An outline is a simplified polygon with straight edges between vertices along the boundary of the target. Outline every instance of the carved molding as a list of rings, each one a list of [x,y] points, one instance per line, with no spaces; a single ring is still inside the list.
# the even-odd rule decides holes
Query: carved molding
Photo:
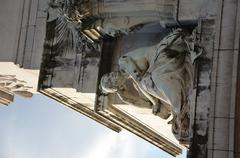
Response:
[[[15,75],[0,75],[0,103],[7,105],[14,100],[14,95],[18,95],[20,96],[29,98],[32,97],[33,93],[28,90],[32,88],[33,87],[26,86],[26,82],[24,81],[18,80]]]

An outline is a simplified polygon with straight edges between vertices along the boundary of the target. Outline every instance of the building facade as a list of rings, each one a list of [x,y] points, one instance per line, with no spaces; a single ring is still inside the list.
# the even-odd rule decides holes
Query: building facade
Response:
[[[90,1],[24,0],[19,1],[11,0],[0,7],[4,14],[1,14],[1,35],[0,60],[4,62],[13,62],[23,69],[17,70],[17,72],[23,71],[27,72],[27,69],[35,69],[33,74],[34,81],[38,81],[38,89],[35,83],[23,79],[41,93],[48,96],[69,107],[118,132],[123,128],[139,136],[174,156],[180,154],[183,148],[189,148],[188,157],[197,158],[239,158],[239,151],[239,87],[239,4],[239,0],[196,0],[192,1],[186,0],[157,0],[141,1],[108,0],[100,1],[94,0]],[[193,64],[194,75],[192,92],[190,98],[191,105],[189,112],[190,117],[189,130],[189,142],[179,142],[172,133],[171,125],[167,123],[169,121],[152,114],[152,109],[146,109],[124,103],[116,94],[103,94],[100,85],[101,77],[105,74],[119,69],[119,58],[128,52],[157,44],[173,29],[180,28],[190,29],[195,28],[200,46],[203,48],[202,55],[195,60]],[[13,100],[13,92],[4,90],[0,88],[1,103],[6,104]],[[0,75],[18,75],[3,70],[1,65]],[[9,21],[5,16],[12,16]],[[23,80],[19,75],[18,79]]]

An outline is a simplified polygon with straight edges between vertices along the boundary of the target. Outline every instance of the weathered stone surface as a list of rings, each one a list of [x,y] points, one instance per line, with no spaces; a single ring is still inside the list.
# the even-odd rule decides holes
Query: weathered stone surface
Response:
[[[192,63],[201,53],[194,49],[195,35],[190,36],[188,33],[180,30],[176,30],[171,33],[162,39],[160,43],[151,47],[144,47],[131,51],[120,57],[119,62],[120,70],[103,76],[101,80],[102,89],[108,93],[112,93],[116,92],[125,103],[129,103],[139,107],[152,108],[154,114],[158,115],[164,119],[167,119],[172,112],[173,118],[173,131],[179,141],[185,142],[185,143],[189,141],[189,109],[191,106],[188,97],[191,91],[193,82],[193,70]],[[131,90],[129,86],[126,86],[129,76],[131,78],[135,88],[139,92],[138,96],[131,95]],[[142,103],[139,101],[142,99]]]

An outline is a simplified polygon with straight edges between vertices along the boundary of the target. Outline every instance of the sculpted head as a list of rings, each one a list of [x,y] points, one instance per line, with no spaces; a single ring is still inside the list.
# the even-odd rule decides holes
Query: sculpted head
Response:
[[[102,76],[100,84],[101,84],[101,89],[102,87],[103,92],[108,93],[113,93],[118,91],[123,85],[127,78],[122,72],[118,71],[114,71],[114,72],[109,73]]]

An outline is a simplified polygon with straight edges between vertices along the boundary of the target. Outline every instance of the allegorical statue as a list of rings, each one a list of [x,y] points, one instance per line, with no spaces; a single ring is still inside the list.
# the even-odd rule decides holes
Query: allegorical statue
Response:
[[[193,83],[193,63],[196,57],[201,53],[194,50],[196,38],[195,40],[195,31],[191,32],[185,30],[177,29],[162,39],[159,44],[149,47],[144,47],[127,53],[119,59],[120,70],[106,74],[102,77],[101,82],[102,89],[107,93],[117,93],[124,102],[136,106],[153,109],[153,113],[164,119],[168,118],[171,113],[173,117],[172,122],[172,130],[174,134],[179,141],[187,141],[189,137],[189,111],[190,105],[188,96],[191,92]]]

